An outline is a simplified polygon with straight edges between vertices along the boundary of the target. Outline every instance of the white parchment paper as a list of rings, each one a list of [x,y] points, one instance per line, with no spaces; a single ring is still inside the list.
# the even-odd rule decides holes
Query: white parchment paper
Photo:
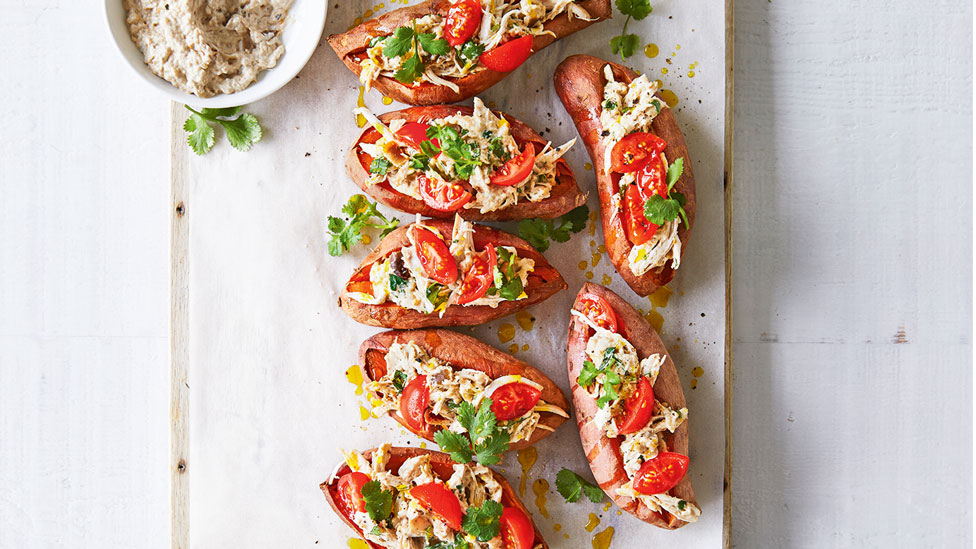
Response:
[[[196,158],[188,148],[185,178],[189,190],[186,206],[190,222],[190,529],[193,548],[346,547],[351,533],[329,508],[318,488],[342,457],[339,449],[368,448],[386,441],[417,446],[420,442],[388,418],[361,420],[362,397],[345,377],[361,341],[379,330],[353,322],[336,307],[337,291],[371,246],[360,246],[339,259],[327,256],[326,219],[358,190],[344,173],[344,156],[360,131],[352,114],[360,91],[357,82],[323,40],[318,51],[297,79],[270,98],[248,107],[265,127],[265,138],[246,154],[232,149],[221,137],[211,154]],[[642,310],[663,316],[662,336],[678,368],[690,407],[691,474],[703,514],[700,521],[673,533],[657,529],[615,509],[584,501],[567,505],[555,490],[555,474],[562,466],[590,476],[572,420],[538,445],[539,460],[528,473],[524,501],[551,547],[589,547],[595,534],[614,528],[612,547],[718,547],[721,541],[724,446],[724,287],[723,154],[725,69],[724,2],[655,1],[653,15],[629,26],[657,56],[635,55],[627,63],[659,79],[679,98],[675,110],[692,156],[698,195],[696,226],[666,307],[636,296],[618,277],[604,254],[593,255],[603,238],[597,222],[565,244],[554,244],[545,255],[567,279],[570,289],[529,310],[536,320],[531,332],[520,327],[513,316],[466,331],[541,368],[568,393],[565,350],[569,306],[585,278],[605,283]],[[612,58],[608,43],[624,22],[618,16],[550,46],[481,97],[560,144],[578,135],[553,90],[551,78],[557,63],[573,52]],[[332,3],[325,35],[343,31],[368,10],[386,10],[366,1]],[[567,157],[596,213],[595,180],[581,143]],[[522,474],[513,452],[500,468],[516,487]],[[376,113],[405,107],[385,104],[374,90],[364,100]],[[503,323],[515,326],[515,339],[501,343],[498,330]],[[531,486],[541,478],[550,485],[538,499]],[[592,512],[601,522],[591,532],[584,529]],[[499,224],[503,228],[515,232],[515,224]]]

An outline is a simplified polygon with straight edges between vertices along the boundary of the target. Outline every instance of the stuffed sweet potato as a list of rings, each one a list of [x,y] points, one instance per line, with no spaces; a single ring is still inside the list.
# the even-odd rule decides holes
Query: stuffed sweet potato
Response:
[[[514,490],[503,476],[482,465],[455,463],[447,454],[418,448],[393,447],[387,444],[361,453],[352,452],[320,488],[336,514],[374,549],[408,547],[453,546],[457,539],[472,549],[503,547],[507,549],[549,549],[547,544]]]
[[[585,283],[575,301],[570,322],[567,348],[568,371],[581,442],[595,479],[610,498],[622,509],[649,523],[662,528],[675,529],[697,520],[700,513],[687,472],[689,439],[684,395],[675,367],[657,333],[635,309],[616,294],[600,285]]]
[[[574,55],[563,61],[557,68],[554,79],[557,93],[571,116],[592,159],[597,178],[605,243],[610,260],[626,282],[636,293],[645,296],[672,280],[679,265],[694,223],[696,207],[695,187],[690,158],[682,134],[670,109],[658,94],[656,83],[626,67],[586,55]]]
[[[346,164],[347,172],[358,186],[379,202],[404,212],[439,218],[452,218],[456,213],[466,219],[493,221],[557,217],[583,204],[585,200],[567,163],[562,158],[576,140],[555,148],[524,123],[499,112],[490,110],[476,97],[474,107],[445,105],[417,107],[386,113],[377,118],[363,107],[357,111],[371,121],[372,127],[364,131],[350,149]]]
[[[457,102],[481,93],[498,82],[532,55],[557,40],[611,16],[611,0],[558,0],[551,2],[468,0],[428,0],[418,4],[398,9],[369,20],[344,33],[330,36],[329,42],[336,54],[367,88],[374,87],[388,97],[412,105],[428,105]]]
[[[477,325],[508,315],[544,300],[568,286],[561,275],[527,242],[511,234],[488,227],[472,224],[456,216],[454,223],[444,220],[421,220],[394,230],[366,257],[343,288],[338,304],[353,319],[364,324],[396,329],[407,329],[442,326]]]

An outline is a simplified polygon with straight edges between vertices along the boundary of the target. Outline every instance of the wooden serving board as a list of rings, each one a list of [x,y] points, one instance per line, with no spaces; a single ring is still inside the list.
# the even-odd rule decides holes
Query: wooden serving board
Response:
[[[339,259],[327,256],[325,223],[357,189],[342,171],[345,152],[359,131],[351,110],[363,99],[359,86],[322,39],[322,45],[296,80],[268,99],[246,108],[260,118],[266,137],[246,154],[231,149],[218,131],[218,145],[206,156],[196,158],[185,144],[183,105],[172,106],[172,259],[171,263],[172,361],[172,547],[345,547],[350,534],[329,509],[317,488],[341,458],[340,449],[366,448],[385,442],[420,443],[388,418],[362,420],[363,396],[346,378],[360,341],[378,330],[352,323],[335,306],[337,290],[370,246],[361,246]],[[701,521],[675,532],[660,531],[614,509],[587,503],[565,504],[555,490],[555,474],[562,466],[590,475],[571,421],[538,445],[538,462],[525,472],[513,454],[499,468],[515,486],[527,483],[523,499],[552,548],[589,546],[594,536],[613,537],[612,548],[664,544],[685,547],[731,547],[731,451],[732,351],[731,346],[732,64],[732,0],[707,2],[658,5],[651,16],[628,27],[660,51],[654,57],[637,54],[628,63],[662,79],[679,100],[674,110],[687,140],[697,180],[699,207],[694,235],[676,280],[649,301],[629,291],[599,249],[603,239],[597,222],[565,244],[554,244],[545,254],[568,280],[570,289],[529,310],[535,321],[511,317],[466,331],[539,367],[567,392],[565,338],[571,301],[584,279],[605,283],[663,325],[661,334],[676,363],[689,402],[693,483],[704,513]],[[577,136],[552,89],[551,73],[560,60],[575,52],[611,57],[607,42],[622,24],[619,17],[556,43],[482,96],[488,103],[525,121],[558,144]],[[324,35],[344,30],[363,14],[395,7],[355,1],[332,6]],[[596,212],[595,180],[581,143],[567,157]],[[376,113],[404,107],[386,103],[374,91],[363,100]],[[583,528],[593,514],[601,523],[593,529]],[[514,233],[516,224],[497,224]]]

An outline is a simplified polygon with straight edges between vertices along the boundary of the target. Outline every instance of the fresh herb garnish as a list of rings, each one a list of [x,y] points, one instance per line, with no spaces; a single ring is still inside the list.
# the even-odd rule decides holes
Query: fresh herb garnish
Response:
[[[677,504],[677,506],[680,511],[684,511],[685,510],[687,505],[687,501],[683,500],[679,500]]]
[[[581,495],[584,495],[594,503],[599,503],[603,501],[604,497],[604,492],[600,487],[589,482],[576,473],[568,469],[564,468],[558,472],[556,479],[556,486],[557,490],[564,498],[568,503],[574,503],[580,499]]]
[[[589,215],[589,210],[587,206],[583,205],[572,210],[559,218],[559,226],[555,224],[554,220],[534,218],[519,221],[519,235],[540,252],[546,251],[550,246],[549,238],[558,242],[565,242],[569,240],[571,233],[578,233],[584,229]]]
[[[429,168],[430,156],[422,153],[414,154],[410,159],[410,168],[414,170],[421,171],[427,171]]]
[[[453,169],[458,178],[466,180],[470,178],[474,168],[481,165],[479,147],[474,143],[466,142],[456,128],[448,125],[439,126],[433,125],[427,129],[428,140],[421,143],[421,147],[425,154],[431,157],[435,156],[440,152],[454,161]],[[440,147],[435,146],[431,140],[438,139]]]
[[[671,192],[683,172],[683,158],[679,158],[669,165],[667,174],[668,180],[667,197],[654,195],[647,200],[644,207],[644,215],[650,222],[660,226],[681,216],[686,229],[690,226],[684,207],[687,199],[681,192]]]
[[[477,409],[467,401],[462,402],[458,408],[457,420],[467,433],[456,433],[443,428],[434,435],[435,441],[443,451],[449,453],[454,461],[460,463],[468,463],[473,459],[484,465],[493,465],[499,462],[502,454],[507,450],[510,437],[508,430],[499,426],[495,415],[491,410],[491,398],[484,398]]]
[[[616,109],[617,105],[614,101],[610,100],[606,100],[603,105],[604,110],[612,111]]]
[[[371,480],[363,485],[361,492],[365,504],[366,510],[371,519],[378,523],[389,518],[392,510],[393,496],[393,491],[385,490],[382,489],[379,482],[375,480]]]
[[[464,539],[464,535],[460,532],[455,534],[453,542],[449,541],[441,541],[427,546],[425,549],[470,549],[469,543]]]
[[[584,361],[583,366],[578,376],[577,381],[580,386],[585,388],[592,385],[600,374],[604,374],[604,380],[603,384],[604,394],[596,400],[598,407],[602,408],[620,396],[618,390],[623,381],[618,373],[614,370],[614,366],[618,361],[615,355],[615,349],[612,347],[606,349],[599,368],[592,362],[588,360]]]
[[[386,175],[388,171],[392,164],[387,158],[383,157],[376,157],[370,164],[369,172],[373,174]]]
[[[496,249],[498,260],[496,267],[500,276],[501,282],[499,285],[496,280],[497,292],[500,297],[509,301],[515,301],[523,294],[524,288],[520,277],[518,276],[515,261],[516,255],[503,247],[499,246]]]
[[[407,281],[395,274],[389,274],[389,285],[391,291],[396,291],[407,285]]]
[[[330,256],[339,256],[362,240],[362,230],[367,227],[382,229],[382,237],[386,235],[399,225],[399,219],[393,217],[389,219],[380,213],[376,204],[371,202],[361,193],[350,197],[348,203],[342,207],[341,211],[347,217],[343,218],[328,216],[328,230],[332,237],[327,245]],[[374,217],[380,219],[379,223],[372,221]]]
[[[445,288],[442,284],[436,283],[432,283],[427,287],[426,296],[427,300],[434,306],[435,310],[437,309],[442,305],[446,303],[449,297],[449,292],[444,292]]]
[[[460,57],[469,63],[476,63],[485,50],[485,46],[472,40],[468,40],[458,49]]]
[[[228,140],[233,147],[241,151],[247,151],[253,143],[260,141],[262,137],[262,129],[256,117],[250,113],[239,114],[242,106],[215,109],[203,108],[199,112],[187,105],[183,105],[192,113],[184,124],[184,130],[188,133],[187,142],[197,155],[203,155],[210,151],[215,143],[215,132],[213,122],[223,127]]]
[[[502,504],[488,498],[481,507],[469,506],[463,519],[462,526],[463,530],[481,542],[486,542],[499,535],[500,529],[500,519],[503,509]]]
[[[408,84],[414,82],[423,75],[425,68],[421,53],[421,49],[432,55],[445,55],[451,48],[445,39],[437,39],[434,33],[418,33],[415,27],[404,26],[396,29],[393,34],[385,39],[382,53],[385,57],[390,58],[402,57],[412,49],[413,55],[404,60],[400,69],[396,71],[394,76],[398,81]]]
[[[404,387],[406,382],[406,376],[405,372],[401,370],[397,370],[394,374],[392,379],[392,383],[396,389],[398,394],[402,393]]]
[[[610,41],[610,45],[614,54],[619,53],[624,61],[635,53],[641,45],[641,41],[639,36],[635,34],[627,34],[627,27],[631,19],[642,20],[652,12],[652,8],[650,4],[650,0],[616,0],[616,5],[619,11],[627,17],[620,35],[613,37]]]

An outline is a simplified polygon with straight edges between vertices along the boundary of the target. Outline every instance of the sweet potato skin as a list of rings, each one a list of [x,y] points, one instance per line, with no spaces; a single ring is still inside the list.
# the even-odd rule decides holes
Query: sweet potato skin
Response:
[[[394,329],[409,329],[433,327],[479,325],[506,316],[545,300],[557,292],[568,287],[564,279],[548,261],[525,241],[517,236],[490,227],[475,225],[475,237],[476,247],[488,242],[515,247],[521,256],[535,260],[535,273],[546,275],[546,280],[531,275],[525,289],[526,299],[515,301],[506,301],[493,308],[486,305],[472,306],[450,305],[445,310],[443,316],[407,309],[389,301],[379,305],[368,305],[355,300],[348,294],[348,281],[339,296],[339,307],[355,321],[368,325]],[[366,270],[376,261],[409,244],[407,230],[410,224],[392,231],[363,261],[357,269],[356,274]],[[453,223],[446,220],[424,220],[425,224],[435,228],[443,234],[451,234]]]
[[[446,15],[451,5],[452,0],[428,0],[418,4],[401,8],[368,20],[344,33],[332,35],[327,39],[338,57],[358,78],[362,69],[354,55],[364,52],[371,37],[390,35],[398,28],[416,19],[433,14]],[[392,78],[381,76],[376,79],[372,86],[383,94],[400,102],[412,105],[432,105],[457,102],[481,93],[506,77],[509,73],[483,69],[455,81],[459,92],[443,86],[426,83],[414,86],[404,84]],[[595,20],[569,19],[568,14],[562,14],[545,25],[545,29],[555,34],[534,36],[532,53],[540,51],[558,39],[574,33],[595,23],[612,17],[611,0],[584,0],[579,3]]]
[[[618,440],[609,438],[591,422],[598,409],[595,401],[577,382],[584,360],[589,327],[575,316],[571,316],[567,347],[568,372],[578,427],[583,448],[595,479],[606,493],[620,508],[657,527],[668,529],[676,529],[688,524],[669,515],[670,520],[666,520],[639,501],[615,494],[617,489],[629,480],[624,469]],[[587,282],[582,287],[574,304],[574,310],[580,310],[580,299],[587,294],[594,294],[606,300],[615,310],[622,335],[635,346],[641,359],[656,353],[667,356],[654,385],[655,398],[677,409],[686,406],[680,380],[672,360],[656,331],[631,305],[607,288]],[[684,421],[673,434],[665,432],[664,437],[670,450],[687,456],[689,446],[688,421]],[[696,505],[690,477],[686,476],[670,493]]]
[[[558,217],[585,203],[586,197],[579,189],[574,175],[565,160],[560,159],[557,164],[557,179],[548,199],[538,202],[523,200],[512,206],[499,210],[483,213],[476,209],[460,208],[457,212],[464,219],[474,221],[506,221],[537,217],[546,219]],[[397,191],[385,182],[367,186],[369,156],[359,150],[359,145],[374,129],[366,128],[349,151],[346,162],[347,173],[358,186],[375,200],[389,207],[408,213],[443,219],[453,219],[455,212],[436,211],[422,201]],[[380,115],[379,119],[387,125],[396,120],[402,119],[408,122],[428,121],[458,114],[469,116],[473,113],[473,107],[461,106],[438,105],[434,106],[413,107]],[[527,125],[508,115],[504,116],[510,123],[511,133],[519,143],[532,142],[538,153],[548,142]]]
[[[616,191],[615,174],[605,174],[605,150],[600,137],[601,130],[600,117],[605,79],[602,68],[608,64],[612,65],[616,80],[628,82],[638,77],[637,73],[626,67],[587,55],[573,55],[564,60],[556,69],[554,80],[556,91],[575,124],[584,144],[589,152],[596,173],[601,209],[601,216],[606,248],[611,261],[626,283],[639,295],[646,296],[672,280],[675,273],[669,261],[662,270],[653,269],[637,277],[630,268],[628,258],[632,245],[627,237],[622,217],[614,212],[611,205],[611,197]],[[684,208],[688,217],[688,227],[681,225],[678,232],[682,245],[682,256],[686,253],[689,237],[694,224],[696,205],[695,185],[692,164],[683,136],[671,109],[664,109],[652,122],[652,131],[668,143],[665,153],[670,162],[682,156],[685,160],[683,173],[675,186],[675,190],[684,194],[687,200]]]
[[[440,479],[445,481],[450,478],[453,471],[452,467],[454,463],[448,454],[437,451],[410,447],[391,447],[387,469],[396,471],[404,461],[412,457],[427,454],[431,455],[431,466],[433,471]],[[354,530],[372,549],[383,549],[379,546],[366,540],[363,532],[344,512],[338,502],[338,479],[344,474],[350,471],[348,465],[343,464],[332,478],[320,484],[320,488],[331,507],[344,523]],[[516,507],[524,513],[532,523],[535,534],[534,547],[541,545],[541,549],[548,549],[548,545],[542,536],[531,514],[518,497],[515,491],[505,477],[492,470],[495,479],[502,486],[502,505],[508,507]],[[371,449],[362,453],[366,457],[372,460],[372,454],[377,449]]]
[[[359,351],[359,362],[363,379],[368,382],[377,379],[383,375],[378,357],[386,354],[393,343],[414,343],[423,348],[432,356],[448,363],[455,370],[467,368],[481,371],[493,379],[508,375],[520,375],[543,386],[541,400],[560,407],[569,413],[569,406],[566,397],[554,382],[539,370],[470,336],[444,329],[404,330],[389,331],[377,334],[363,342]],[[510,445],[508,450],[518,450],[532,445],[551,434],[547,429],[536,429],[530,438]],[[395,409],[387,413],[414,434],[433,442],[434,430],[418,431],[413,429]],[[555,429],[565,421],[563,417],[546,412],[541,414],[539,424]],[[380,398],[374,393],[374,398]]]

